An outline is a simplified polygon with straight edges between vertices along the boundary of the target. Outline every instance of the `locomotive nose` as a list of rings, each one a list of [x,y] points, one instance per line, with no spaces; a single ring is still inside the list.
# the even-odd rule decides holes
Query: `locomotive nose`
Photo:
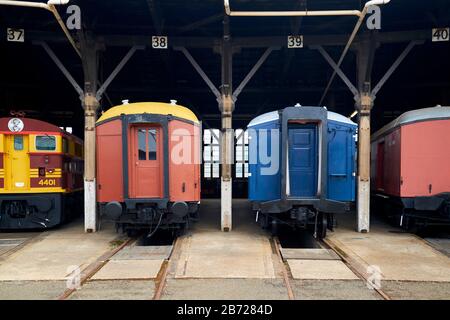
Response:
[[[186,202],[180,201],[182,202],[175,202],[172,206],[172,211],[174,214],[176,216],[180,218],[181,218],[187,215],[189,210],[188,206]]]

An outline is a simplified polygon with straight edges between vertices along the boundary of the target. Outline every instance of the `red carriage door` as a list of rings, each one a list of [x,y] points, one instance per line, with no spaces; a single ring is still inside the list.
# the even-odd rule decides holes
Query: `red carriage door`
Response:
[[[129,184],[130,188],[130,198],[163,198],[163,163],[161,127],[152,126],[144,127],[140,126],[131,128],[131,138],[130,167],[130,180]]]
[[[378,143],[377,148],[377,158],[376,179],[376,189],[379,190],[384,190],[384,183],[385,163],[385,141]]]

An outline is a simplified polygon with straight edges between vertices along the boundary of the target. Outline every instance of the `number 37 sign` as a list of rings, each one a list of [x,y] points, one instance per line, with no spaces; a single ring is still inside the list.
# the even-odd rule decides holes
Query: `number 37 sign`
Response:
[[[7,28],[7,41],[10,42],[24,42],[24,29],[21,29]]]

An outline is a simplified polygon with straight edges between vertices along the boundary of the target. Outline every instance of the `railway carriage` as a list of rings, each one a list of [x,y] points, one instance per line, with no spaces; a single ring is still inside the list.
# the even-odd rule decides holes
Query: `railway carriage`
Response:
[[[151,236],[158,228],[179,230],[187,226],[192,217],[196,214],[200,201],[200,123],[192,111],[175,103],[150,103],[127,103],[110,109],[101,116],[96,125],[97,145],[97,199],[101,216],[105,219],[114,221],[125,232],[141,229],[147,230]]]
[[[431,225],[450,225],[450,107],[435,107],[408,111],[378,131],[372,136],[371,151],[372,170],[371,175],[372,202],[375,210],[381,210],[397,220],[400,225],[405,228],[420,227]]]
[[[325,237],[327,228],[332,228],[334,221],[334,214],[349,212],[355,200],[355,190],[356,124],[344,116],[331,112],[321,107],[303,107],[298,105],[261,115],[250,122],[248,126],[250,140],[249,145],[250,162],[249,167],[249,196],[258,219],[264,228],[272,227],[274,233],[278,224],[287,224],[295,228],[312,228],[316,237],[321,238]],[[266,159],[268,154],[272,158],[271,163]]]
[[[38,120],[26,118],[0,118],[0,229],[41,229],[50,228],[67,221],[82,210],[83,166],[83,145],[82,140],[49,123]]]

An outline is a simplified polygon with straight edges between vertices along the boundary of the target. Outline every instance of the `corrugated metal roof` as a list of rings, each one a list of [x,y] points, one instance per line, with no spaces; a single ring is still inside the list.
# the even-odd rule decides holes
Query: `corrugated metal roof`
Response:
[[[386,133],[396,128],[406,124],[411,123],[430,120],[449,119],[450,117],[450,107],[446,106],[437,106],[433,107],[420,109],[409,111],[404,113],[394,120],[373,134],[372,140],[374,140]]]

